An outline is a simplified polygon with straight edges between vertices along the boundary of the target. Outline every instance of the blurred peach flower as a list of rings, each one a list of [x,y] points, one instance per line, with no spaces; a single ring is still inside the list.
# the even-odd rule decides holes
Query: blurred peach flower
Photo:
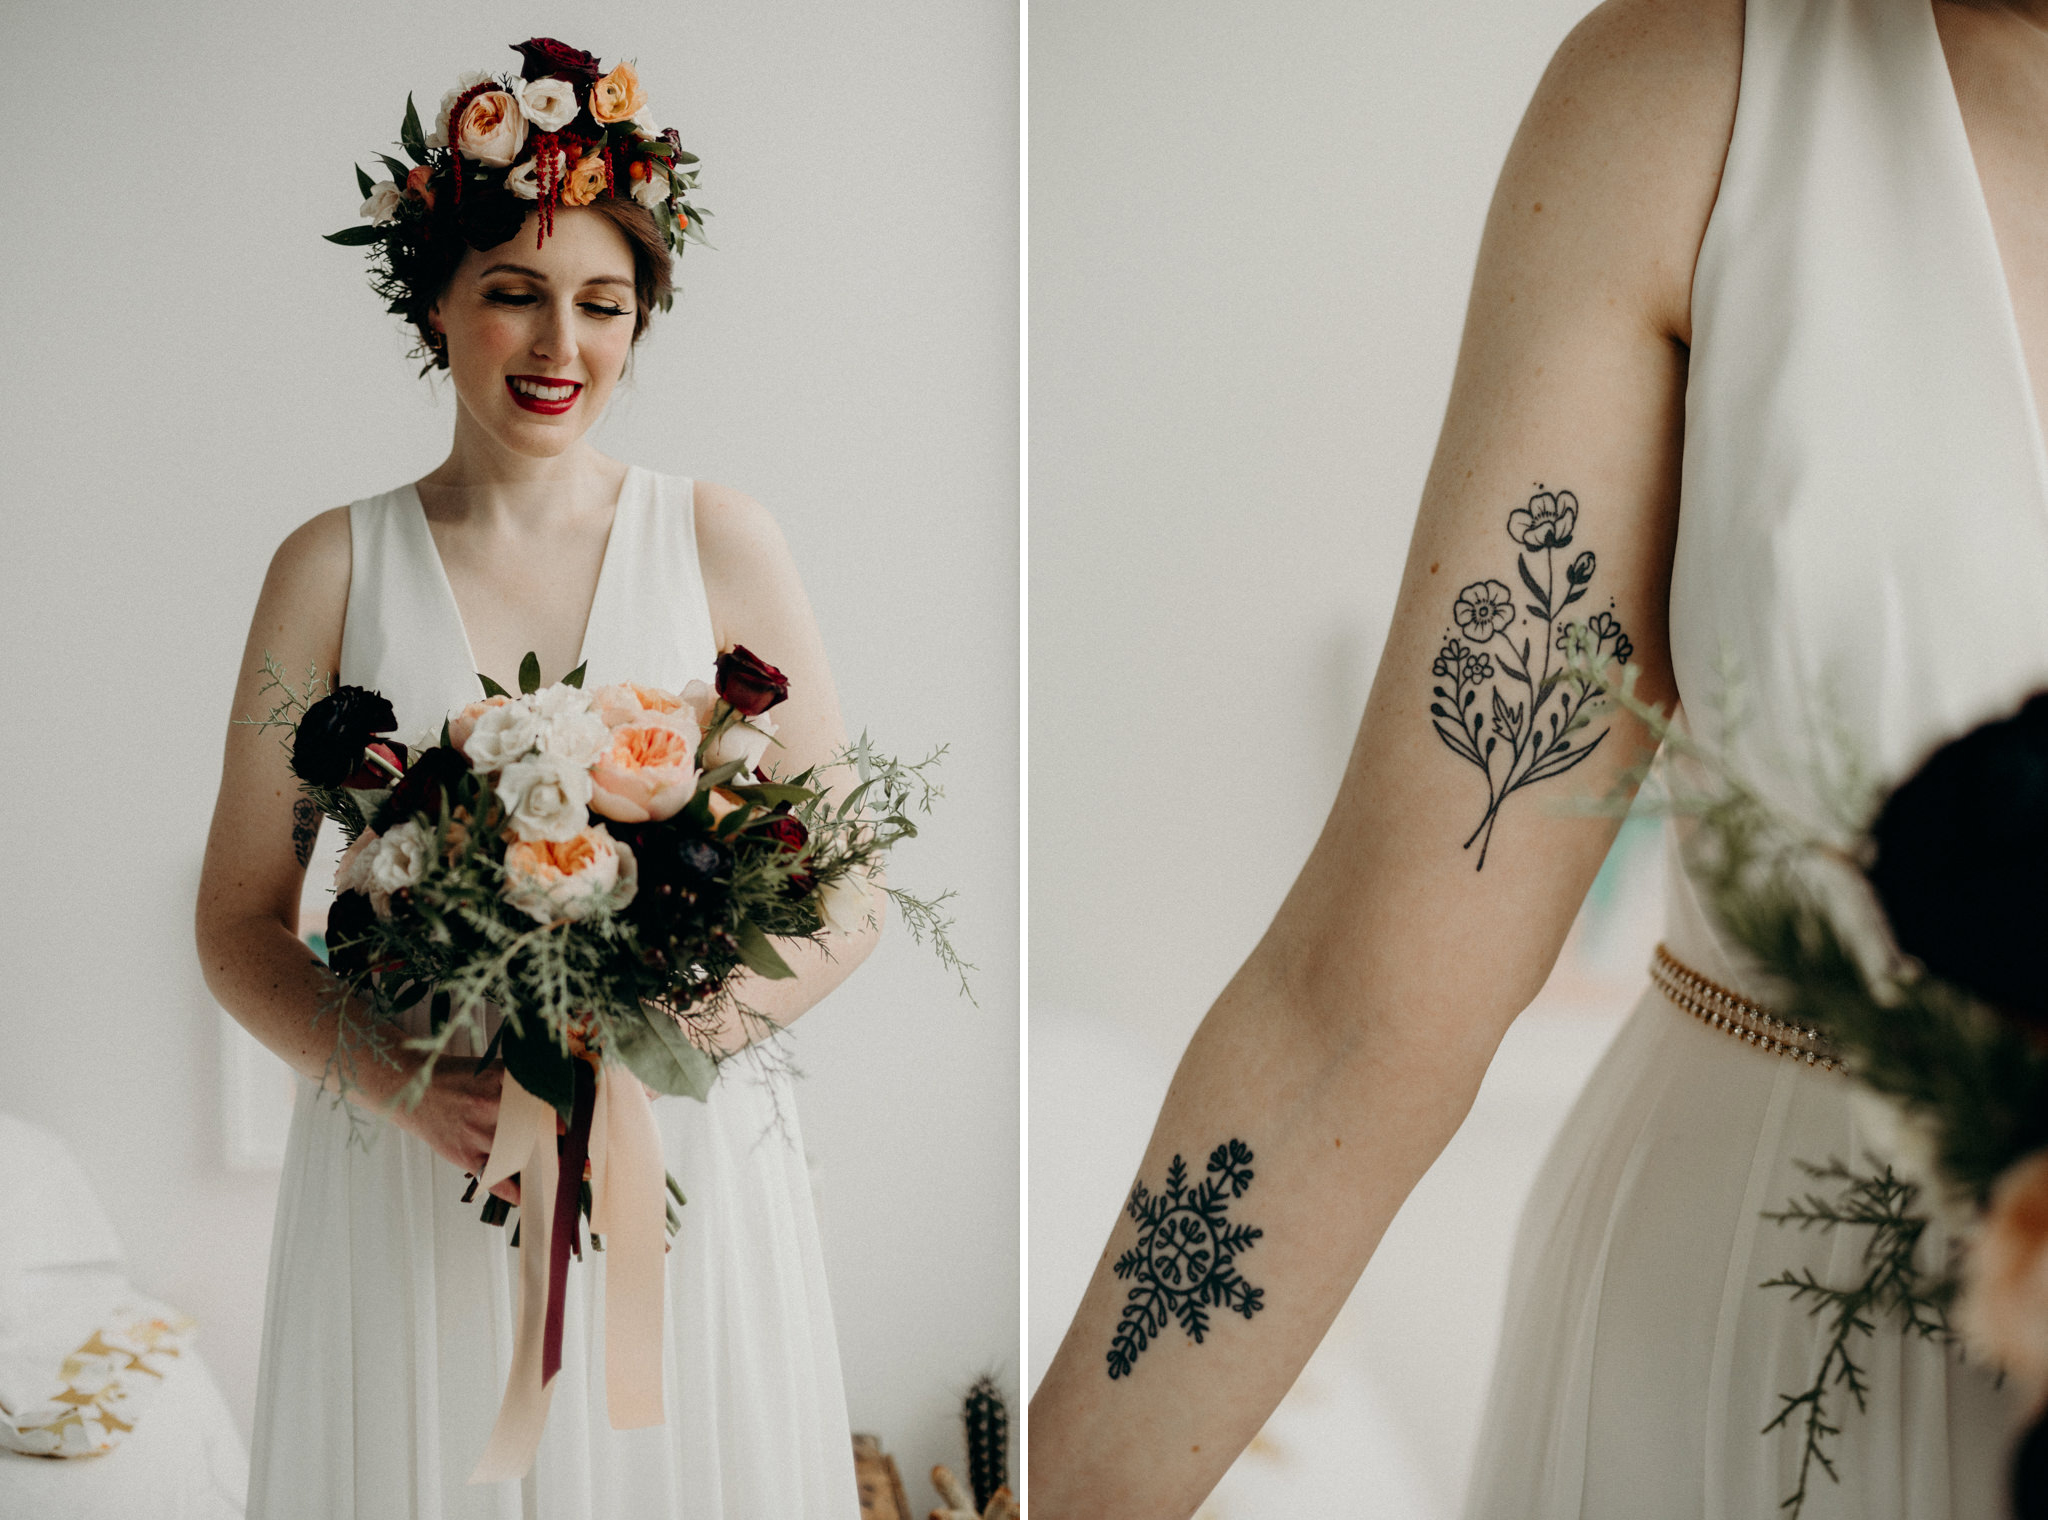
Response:
[[[449,719],[449,733],[451,746],[459,750],[464,750],[479,718],[485,713],[499,707],[505,706],[511,699],[504,695],[496,695],[469,704]]]
[[[607,907],[622,907],[631,902],[637,887],[637,866],[629,846],[615,839],[600,825],[588,825],[566,840],[517,841],[508,848],[505,860],[505,898],[540,923],[589,917]]]
[[[432,171],[430,166],[422,165],[413,168],[408,174],[405,185],[405,196],[423,202],[427,208],[431,209],[435,202],[435,196],[430,184]]]
[[[2024,1158],[2005,1171],[1994,1186],[1987,1214],[1964,1260],[1956,1323],[1967,1344],[1998,1366],[2005,1368],[2038,1400],[2048,1389],[2048,1150]]]

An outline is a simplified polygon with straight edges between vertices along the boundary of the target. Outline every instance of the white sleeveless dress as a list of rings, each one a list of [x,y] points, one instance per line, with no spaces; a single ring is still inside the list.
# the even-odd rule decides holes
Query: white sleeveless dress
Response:
[[[247,1514],[258,1520],[855,1520],[858,1504],[843,1386],[808,1176],[789,1079],[746,1062],[729,1071],[706,1103],[663,1097],[654,1104],[667,1163],[689,1200],[667,1261],[664,1427],[613,1431],[604,1407],[602,1254],[571,1262],[563,1353],[545,1433],[527,1479],[472,1487],[465,1482],[486,1443],[511,1365],[517,1271],[509,1230],[481,1224],[464,1175],[414,1136],[374,1119],[368,1143],[349,1144],[349,1114],[302,1080],[285,1159],[269,1270]],[[409,485],[351,505],[352,572],[339,678],[380,691],[392,701],[405,737],[480,695],[475,662],[416,491]],[[591,686],[628,679],[672,689],[713,675],[714,639],[697,560],[691,481],[633,467],[624,479],[582,647]]]
[[[1723,659],[1739,680],[1745,716],[1734,752],[1751,780],[1805,818],[1826,816],[1810,767],[1837,727],[1882,783],[1900,781],[1937,742],[2010,709],[2048,677],[2048,462],[1998,251],[1928,0],[1749,0],[1734,138],[1696,269],[1679,529],[1670,602],[1673,667],[1693,733],[1722,744]],[[1503,1337],[1466,1510],[1472,1520],[1767,1520],[1794,1489],[1802,1433],[1760,1434],[1787,1394],[1807,1388],[1822,1355],[1823,1325],[1764,1279],[1807,1266],[1828,1283],[1854,1282],[1865,1230],[1802,1234],[1759,1218],[1812,1185],[1794,1163],[1839,1158],[1863,1169],[1887,1157],[1851,1109],[1847,1079],[1747,1046],[1647,990],[1594,1075],[1546,1161],[1519,1232]],[[2006,1453],[2021,1411],[1981,1368],[1885,1325],[1859,1351],[1872,1385],[1866,1411],[1835,1391],[1837,1484],[1815,1470],[1802,1520],[1986,1520],[2005,1514]],[[1706,976],[1767,1001],[1756,976],[1711,923],[1698,888],[1673,865],[1666,938],[1676,956]]]

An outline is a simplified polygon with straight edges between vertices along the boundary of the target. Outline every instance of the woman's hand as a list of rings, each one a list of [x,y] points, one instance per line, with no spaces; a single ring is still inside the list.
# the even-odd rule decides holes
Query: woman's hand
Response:
[[[396,1106],[387,1111],[392,1121],[428,1144],[435,1152],[465,1172],[479,1177],[484,1172],[495,1134],[504,1075],[503,1065],[494,1064],[477,1073],[470,1062],[458,1059],[438,1062],[426,1092],[414,1107]],[[518,1179],[509,1177],[491,1188],[491,1193],[515,1204],[519,1202]]]

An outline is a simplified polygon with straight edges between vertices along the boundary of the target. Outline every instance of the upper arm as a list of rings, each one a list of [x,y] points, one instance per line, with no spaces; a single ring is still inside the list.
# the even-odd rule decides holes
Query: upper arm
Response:
[[[1586,757],[1507,796],[1490,837],[1464,843],[1510,776],[1501,760],[1527,726],[1556,619],[1546,619],[1517,562],[1545,583],[1554,575],[1553,613],[1569,593],[1567,566],[1591,550],[1594,575],[1562,622],[1610,612],[1626,633],[1649,700],[1672,698],[1665,611],[1677,511],[1691,276],[1729,142],[1740,65],[1742,0],[1609,0],[1570,34],[1544,76],[1508,154],[1486,222],[1447,414],[1427,481],[1385,651],[1337,802],[1309,861],[1260,950],[1268,968],[1305,982],[1306,1004],[1337,1014],[1416,1018],[1439,1040],[1446,1015],[1485,1052],[1545,977],[1619,821],[1569,812],[1573,799],[1605,795],[1646,752],[1647,734],[1620,713],[1569,736]],[[1470,683],[1436,673],[1449,639],[1476,644],[1454,615],[1463,588],[1509,592],[1515,626],[1484,644],[1492,678]],[[1578,515],[1568,550],[1534,553],[1510,536],[1508,521],[1540,488],[1574,493]],[[1532,690],[1507,672],[1527,640]],[[1553,688],[1537,723],[1565,714]]]
[[[768,750],[767,768],[786,775],[829,761],[845,744],[846,734],[835,689],[816,621],[784,537],[765,507],[736,490],[700,481],[694,489],[697,543],[716,642],[721,650],[741,644],[789,677],[789,698],[774,710],[776,746]]]
[[[307,824],[293,812],[302,799],[278,733],[234,721],[268,714],[276,696],[265,691],[265,660],[272,659],[299,688],[315,673],[332,683],[336,678],[350,579],[350,531],[345,507],[322,513],[295,530],[274,554],[258,598],[237,677],[225,742],[221,782],[208,839],[197,911],[202,944],[212,930],[255,916],[273,916],[294,931],[305,867],[294,835]]]

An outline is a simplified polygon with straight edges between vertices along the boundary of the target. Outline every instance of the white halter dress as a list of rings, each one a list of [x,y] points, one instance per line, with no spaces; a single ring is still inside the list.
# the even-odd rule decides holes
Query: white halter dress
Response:
[[[847,1412],[809,1180],[788,1077],[744,1062],[727,1072],[707,1103],[663,1097],[654,1104],[667,1163],[689,1200],[666,1264],[664,1427],[613,1431],[605,1409],[602,1253],[571,1262],[562,1360],[544,1436],[527,1479],[471,1487],[466,1481],[490,1432],[512,1359],[517,1267],[508,1229],[481,1224],[464,1175],[418,1139],[378,1119],[351,1145],[349,1113],[302,1080],[284,1164],[269,1270],[248,1512],[253,1520],[846,1520],[859,1514]],[[351,505],[352,572],[339,679],[379,690],[394,703],[401,736],[425,729],[480,694],[474,658],[416,491],[409,485]],[[714,639],[696,554],[691,481],[634,467],[623,482],[583,643],[591,686],[627,679],[672,689],[713,675]]]
[[[2048,468],[2001,261],[1928,0],[1749,0],[1734,138],[1696,269],[1679,530],[1670,603],[1673,664],[1691,730],[1712,745],[1726,742],[1724,669],[1740,683],[1740,768],[1779,803],[1819,821],[1828,789],[1810,779],[1834,728],[1881,783],[1897,783],[1941,740],[2007,711],[2048,680]],[[1863,1171],[1889,1158],[1851,1106],[1848,1079],[1745,1044],[1683,1012],[1652,987],[1617,1037],[1548,1157],[1520,1230],[1504,1334],[1466,1512],[1475,1520],[1767,1520],[1795,1488],[1803,1431],[1760,1432],[1820,1365],[1824,1325],[1765,1279],[1807,1267],[1828,1284],[1855,1282],[1866,1230],[1803,1233],[1759,1217],[1814,1186],[1794,1163],[1838,1158]],[[1981,1368],[1885,1324],[1857,1349],[1871,1386],[1864,1411],[1838,1387],[1830,1403],[1839,1483],[1815,1469],[1801,1520],[1988,1520],[2003,1515],[2006,1453],[2021,1411]],[[1693,970],[1767,1003],[1753,971],[1711,923],[1698,886],[1673,867],[1665,940]]]

